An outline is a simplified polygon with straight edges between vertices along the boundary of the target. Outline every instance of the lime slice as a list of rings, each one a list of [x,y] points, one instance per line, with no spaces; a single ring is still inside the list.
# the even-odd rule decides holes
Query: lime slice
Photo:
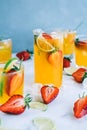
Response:
[[[0,127],[0,130],[20,130],[18,129],[12,128]]]
[[[48,118],[42,117],[38,117],[34,119],[33,118],[33,122],[36,127],[40,130],[57,130],[55,123],[50,119]]]
[[[18,60],[17,58],[12,58],[5,64],[4,68],[4,72],[8,72]]]
[[[53,45],[49,43],[46,39],[42,37],[38,37],[37,40],[37,45],[40,50],[46,52],[52,52],[52,51],[56,49],[54,48],[56,47],[52,46]]]
[[[75,67],[70,67],[68,68],[64,68],[64,70],[65,74],[70,75],[74,74],[72,73],[74,72],[78,69]]]
[[[47,109],[47,105],[43,103],[39,102],[30,102],[29,104],[30,108],[36,109],[44,111],[48,110]]]

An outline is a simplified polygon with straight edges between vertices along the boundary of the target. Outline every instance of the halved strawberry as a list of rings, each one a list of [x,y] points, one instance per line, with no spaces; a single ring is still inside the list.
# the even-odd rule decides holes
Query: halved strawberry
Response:
[[[45,85],[43,87],[42,85],[41,92],[42,98],[45,104],[46,103],[47,104],[53,101],[57,96],[59,92],[59,89],[57,87]]]
[[[80,83],[82,83],[82,82],[85,77],[84,77],[87,70],[84,68],[79,68],[79,69],[75,71],[72,75],[75,80],[76,81]]]
[[[20,114],[24,112],[26,107],[28,106],[29,108],[29,102],[31,102],[31,98],[29,94],[25,96],[25,98],[21,95],[14,95],[9,98],[5,103],[0,106],[0,111],[4,112],[5,113],[12,114],[16,114],[16,115]]]
[[[84,96],[80,98],[74,103],[73,112],[74,110],[74,115],[76,118],[80,118],[86,115],[87,113],[87,96]]]
[[[62,62],[62,51],[60,50],[56,51],[54,51],[49,54],[48,58],[48,62],[55,67],[58,67],[61,63],[62,65],[63,60]]]

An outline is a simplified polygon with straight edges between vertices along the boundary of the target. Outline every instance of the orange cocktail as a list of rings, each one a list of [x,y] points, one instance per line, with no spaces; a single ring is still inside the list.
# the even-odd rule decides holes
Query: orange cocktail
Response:
[[[76,34],[76,32],[74,31],[64,31],[64,55],[65,57],[69,57],[73,55],[74,49],[74,41]]]
[[[12,54],[12,43],[11,39],[0,39],[0,63],[5,63],[11,58]]]
[[[61,35],[59,36],[55,33],[48,34],[46,33],[41,33],[36,37],[38,38],[36,38],[35,34],[34,36],[36,39],[34,42],[34,78],[36,83],[48,84],[52,84],[56,86],[57,87],[61,87],[62,82],[62,78],[63,62],[63,52],[62,54],[63,48],[63,37]]]
[[[80,37],[76,38],[75,43],[75,59],[76,65],[80,66],[87,67],[87,36],[78,36]]]
[[[3,69],[3,67],[0,67],[0,104],[4,103],[4,101],[5,103],[7,99],[8,100],[11,96],[15,94],[19,94],[23,95],[24,78],[24,70],[23,65],[19,65],[21,64],[16,62],[18,61],[14,58],[12,59],[10,59]]]

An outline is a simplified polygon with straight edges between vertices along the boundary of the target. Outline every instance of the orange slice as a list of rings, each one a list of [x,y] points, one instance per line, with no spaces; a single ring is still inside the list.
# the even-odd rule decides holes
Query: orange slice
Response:
[[[37,39],[37,45],[39,49],[40,50],[46,52],[51,52],[56,49],[55,48],[55,47],[44,38],[45,37],[39,36]]]

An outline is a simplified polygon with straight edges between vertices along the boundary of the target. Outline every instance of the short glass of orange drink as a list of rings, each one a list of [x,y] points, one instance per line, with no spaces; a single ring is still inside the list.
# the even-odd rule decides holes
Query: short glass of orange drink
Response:
[[[55,86],[59,88],[61,87],[62,83],[62,78],[63,62],[63,36],[61,35],[59,35],[55,32],[50,32],[50,33],[42,31],[43,32],[40,32],[36,34],[34,32],[34,77],[35,83],[48,84],[54,85]]]
[[[12,40],[8,38],[0,38],[0,63],[2,63],[2,64],[7,62],[12,56]]]
[[[75,40],[75,62],[77,66],[87,67],[87,35],[78,35]]]
[[[4,101],[5,103],[7,99],[8,100],[11,96],[15,94],[19,94],[23,95],[24,77],[24,68],[22,64],[21,65],[21,61],[17,61],[19,60],[16,58],[12,58],[3,66],[1,63],[0,70],[0,104],[4,103]]]

